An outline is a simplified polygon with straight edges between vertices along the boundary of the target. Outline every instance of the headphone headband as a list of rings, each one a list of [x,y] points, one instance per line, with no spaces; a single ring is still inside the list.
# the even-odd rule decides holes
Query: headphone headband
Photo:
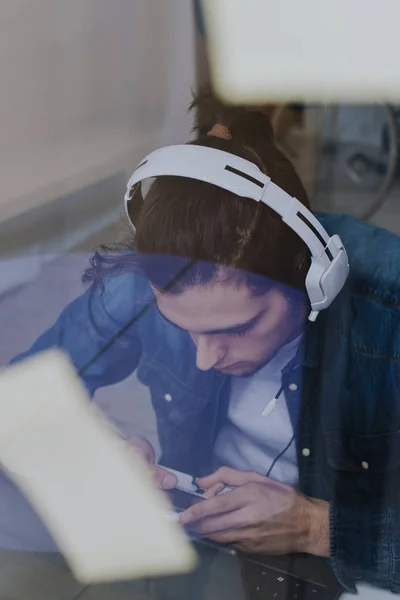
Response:
[[[282,220],[304,241],[310,250],[312,263],[306,279],[306,285],[312,309],[310,319],[315,320],[318,312],[329,306],[342,288],[347,278],[349,270],[347,255],[339,236],[330,236],[311,212],[295,198],[291,196],[278,186],[253,163],[230,153],[208,147],[193,145],[177,145],[158,149],[148,155],[137,167],[128,183],[125,198],[125,209],[129,219],[128,204],[132,199],[132,190],[139,183],[147,179],[162,176],[181,176],[209,183],[231,192],[239,196],[263,202],[281,216]]]

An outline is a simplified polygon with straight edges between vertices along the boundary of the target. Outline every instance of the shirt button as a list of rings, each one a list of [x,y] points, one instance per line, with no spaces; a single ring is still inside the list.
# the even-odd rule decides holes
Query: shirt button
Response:
[[[297,391],[298,387],[297,384],[293,383],[289,385],[289,390],[295,392],[293,391]]]
[[[361,464],[361,465],[364,470],[368,470],[369,468],[369,463],[365,461],[364,460]]]
[[[305,457],[309,457],[311,454],[310,449],[306,448],[305,447],[302,451],[302,455]]]
[[[170,402],[172,402],[172,398],[171,394],[168,393],[164,395],[164,397],[165,401]]]

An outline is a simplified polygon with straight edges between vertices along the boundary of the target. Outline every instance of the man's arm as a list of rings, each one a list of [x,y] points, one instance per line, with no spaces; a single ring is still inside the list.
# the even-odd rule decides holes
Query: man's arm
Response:
[[[331,556],[330,537],[330,528],[329,524],[330,516],[330,507],[328,502],[311,498],[307,498],[307,503],[305,513],[305,519],[303,552],[317,556],[328,558]]]
[[[224,467],[212,475],[198,480],[198,485],[205,490],[206,501],[194,505],[182,515],[181,523],[201,534],[221,543],[234,543],[240,550],[250,553],[278,554],[295,553],[307,553],[329,558],[330,554],[329,525],[329,504],[323,501],[311,499],[291,487],[265,477],[256,473],[240,471]],[[221,494],[224,485],[229,486],[231,490]]]
[[[361,580],[396,593],[400,593],[400,498],[393,498],[390,504],[383,504],[382,494],[377,493],[376,500],[367,495],[359,494],[351,500],[348,494],[343,502],[337,499],[330,503],[306,497],[290,487],[268,479],[258,474],[222,468],[211,476],[197,480],[198,485],[205,490],[209,500],[196,504],[183,513],[181,523],[202,535],[223,543],[233,543],[241,550],[250,553],[278,554],[302,552],[330,559],[338,581],[349,591],[356,591],[356,583]],[[232,491],[220,494],[224,485],[235,487]]]
[[[100,387],[116,383],[128,377],[135,369],[141,353],[141,344],[134,325],[118,340],[118,334],[139,310],[135,301],[137,292],[135,277],[131,275],[117,275],[106,278],[103,289],[93,286],[66,307],[52,327],[42,334],[29,350],[15,357],[11,362],[15,363],[45,350],[56,347],[65,350],[70,357],[91,395]]]

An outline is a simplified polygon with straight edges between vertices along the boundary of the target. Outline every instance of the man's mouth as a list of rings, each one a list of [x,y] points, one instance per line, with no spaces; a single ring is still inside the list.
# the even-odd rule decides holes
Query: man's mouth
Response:
[[[218,367],[218,371],[219,370],[223,372],[228,372],[237,370],[244,367],[248,363],[240,362],[238,363],[236,363],[222,367]]]

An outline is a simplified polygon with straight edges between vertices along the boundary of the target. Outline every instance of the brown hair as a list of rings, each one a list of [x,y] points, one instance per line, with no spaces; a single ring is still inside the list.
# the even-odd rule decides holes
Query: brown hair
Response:
[[[205,182],[182,177],[164,176],[153,181],[144,202],[140,191],[136,190],[129,206],[130,216],[136,227],[134,245],[141,268],[156,287],[163,288],[167,278],[176,273],[177,267],[170,267],[168,261],[172,256],[198,261],[175,288],[176,292],[193,283],[207,283],[217,274],[219,265],[233,267],[246,276],[259,275],[301,290],[305,290],[305,278],[309,265],[309,251],[304,243],[282,220],[274,211],[262,203],[257,203]],[[216,99],[207,89],[195,97],[190,109],[196,111],[195,131],[197,135],[192,144],[223,150],[253,162],[278,185],[308,207],[307,194],[291,162],[274,143],[272,127],[268,115],[263,110],[228,106]],[[226,126],[232,134],[231,140],[206,135],[216,123]]]

